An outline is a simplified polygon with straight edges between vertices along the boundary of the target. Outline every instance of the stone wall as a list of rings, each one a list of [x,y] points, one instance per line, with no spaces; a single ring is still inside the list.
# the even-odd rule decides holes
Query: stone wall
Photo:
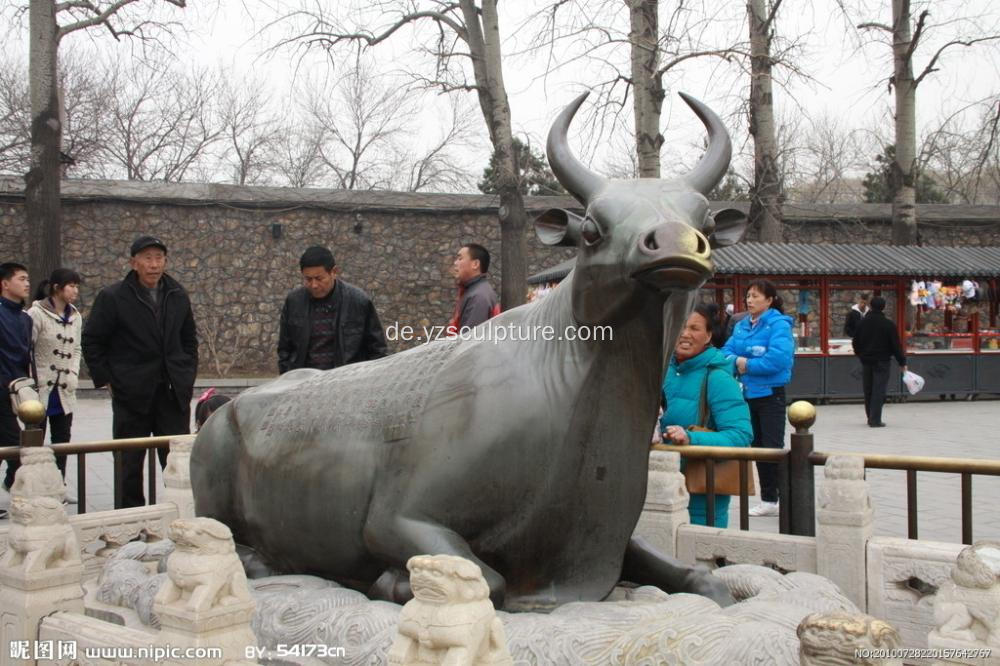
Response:
[[[120,279],[128,270],[128,246],[138,234],[151,233],[163,239],[169,247],[168,271],[188,289],[194,304],[201,342],[201,374],[221,376],[270,375],[276,371],[275,352],[279,311],[286,292],[299,284],[298,258],[307,245],[322,244],[332,248],[345,280],[362,288],[373,297],[384,326],[398,323],[416,328],[445,324],[451,315],[456,293],[449,271],[456,250],[465,242],[480,242],[493,252],[492,280],[499,293],[500,268],[497,199],[491,196],[394,193],[98,181],[65,181],[64,186],[64,264],[78,270],[85,279],[81,297],[84,316],[98,289]],[[888,206],[789,207],[786,240],[802,242],[887,242],[889,235]],[[926,244],[967,244],[1000,245],[1000,211],[994,207],[921,207],[921,213],[928,221],[922,233]],[[5,260],[27,258],[23,187],[18,179],[0,179],[0,239]],[[526,231],[529,275],[573,256],[573,250],[542,247],[530,227]],[[551,206],[578,208],[570,197],[529,197],[525,205],[532,216]],[[410,345],[394,341],[391,348],[398,350]]]

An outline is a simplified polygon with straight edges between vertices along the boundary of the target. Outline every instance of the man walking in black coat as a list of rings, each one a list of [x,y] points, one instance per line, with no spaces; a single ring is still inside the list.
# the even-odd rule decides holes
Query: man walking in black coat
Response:
[[[153,236],[140,236],[131,246],[131,270],[122,281],[104,289],[97,296],[82,335],[83,355],[96,388],[110,385],[113,413],[113,435],[115,439],[182,434],[189,434],[191,401],[198,364],[198,347],[195,322],[188,294],[178,282],[165,273],[167,249],[163,242]],[[142,485],[145,450],[123,451],[123,507],[143,506],[145,502]],[[167,450],[162,448],[158,450],[161,467],[165,466]]]
[[[906,360],[900,342],[896,325],[884,315],[885,299],[879,295],[871,299],[869,311],[861,320],[857,327],[853,341],[854,352],[860,359],[863,369],[863,386],[866,412],[869,427],[884,427],[881,417],[889,377],[890,357],[894,356],[899,364],[902,372],[906,372]]]

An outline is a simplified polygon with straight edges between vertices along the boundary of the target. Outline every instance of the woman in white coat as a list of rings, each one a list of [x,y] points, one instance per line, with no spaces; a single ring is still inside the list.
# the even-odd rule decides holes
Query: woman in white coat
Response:
[[[75,406],[81,356],[82,317],[74,304],[78,297],[81,278],[77,272],[66,268],[56,268],[48,280],[42,281],[35,295],[35,300],[28,312],[33,321],[32,340],[40,401],[46,406],[46,421],[42,426],[50,428],[50,440],[52,444],[70,441],[73,413]],[[56,455],[56,464],[65,479],[66,455]],[[76,502],[68,494],[67,501]]]

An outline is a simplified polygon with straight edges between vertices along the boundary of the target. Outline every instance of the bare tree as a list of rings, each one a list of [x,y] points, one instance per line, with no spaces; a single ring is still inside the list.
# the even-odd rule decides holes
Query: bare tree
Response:
[[[31,113],[31,153],[30,168],[26,175],[26,215],[29,232],[29,264],[33,279],[46,274],[61,264],[62,226],[60,194],[60,155],[64,116],[60,112],[57,67],[59,45],[68,35],[94,27],[104,27],[117,39],[128,36],[142,40],[152,38],[160,25],[151,20],[148,13],[130,12],[130,5],[151,5],[155,0],[67,0],[27,0],[29,25],[29,70]],[[185,0],[158,0],[181,8],[185,6]]]
[[[469,147],[474,141],[474,136],[478,126],[475,117],[462,103],[462,98],[452,95],[450,109],[450,121],[434,140],[422,149],[418,148],[405,149],[400,155],[398,162],[402,165],[409,165],[406,171],[406,182],[399,181],[405,191],[462,191],[468,189],[473,181],[469,170],[461,165],[458,153]]]
[[[698,0],[681,0],[670,4],[670,14],[661,21],[659,0],[563,0],[553,2],[535,17],[540,26],[530,48],[534,52],[545,51],[550,72],[574,62],[586,62],[588,74],[600,79],[598,84],[587,83],[597,89],[593,110],[598,131],[593,134],[595,142],[603,142],[618,129],[629,126],[634,135],[634,149],[640,177],[659,178],[664,137],[660,129],[669,76],[680,73],[694,59],[734,63],[748,56],[747,43],[739,38],[728,38],[719,29],[721,16],[727,9],[724,2],[713,4]],[[623,111],[628,107],[630,96],[632,112],[629,124]]]
[[[277,133],[273,142],[269,164],[269,169],[278,183],[291,187],[302,188],[316,186],[322,178],[324,167],[321,154],[322,138],[322,128],[307,124],[300,126],[283,126]]]
[[[998,196],[996,176],[998,164],[998,131],[1000,123],[1000,97],[991,96],[961,108],[946,118],[922,140],[919,156],[920,172],[932,178],[951,201],[973,204],[997,203]],[[975,116],[970,127],[969,116]]]
[[[878,152],[884,144],[862,129],[847,129],[840,118],[829,115],[823,115],[810,121],[808,127],[796,141],[797,154],[793,168],[783,170],[785,174],[795,174],[785,188],[796,201],[812,203],[847,203],[861,200],[860,176],[866,171],[870,157]]]
[[[754,178],[751,190],[750,223],[759,227],[759,239],[764,242],[779,242],[783,241],[781,198],[782,194],[777,163],[778,150],[772,89],[772,69],[774,65],[771,54],[777,12],[783,0],[749,0],[747,7],[750,39],[750,69],[751,77],[749,107],[749,131],[754,140]]]
[[[360,49],[355,54],[353,67],[331,89],[322,83],[309,85],[306,97],[307,112],[315,126],[321,129],[320,157],[332,176],[336,187],[344,189],[388,189],[395,171],[393,156],[397,140],[403,133],[415,110],[409,102],[407,90],[382,79],[376,72],[374,64],[366,59]]]
[[[931,20],[930,2],[921,3],[925,8],[916,12],[915,21],[911,0],[890,0],[892,12],[891,24],[875,21],[862,22],[858,26],[859,30],[872,31],[888,39],[893,53],[893,73],[889,80],[889,92],[894,92],[895,114],[895,159],[891,168],[890,186],[894,194],[892,203],[893,219],[892,240],[894,244],[913,244],[919,242],[916,207],[916,181],[918,170],[916,111],[916,93],[919,86],[929,75],[939,70],[946,52],[958,46],[970,47],[976,44],[1000,40],[996,25],[985,25],[974,17],[944,20],[935,24]],[[929,40],[928,34],[942,30],[952,36],[940,44],[922,67],[915,67],[915,59],[919,48]],[[942,7],[940,2],[934,8]]]
[[[523,303],[526,296],[526,216],[523,199],[518,189],[517,165],[514,160],[511,115],[503,75],[501,59],[502,47],[496,0],[421,0],[387,0],[370,7],[370,18],[351,23],[335,15],[326,14],[322,3],[285,16],[297,33],[283,43],[334,49],[345,46],[375,47],[407,27],[430,24],[434,31],[416,31],[417,52],[429,53],[434,61],[432,71],[418,76],[424,83],[444,91],[475,91],[500,167],[499,217],[501,230],[502,304],[506,309]],[[471,66],[471,81],[468,75],[466,64]]]
[[[250,81],[234,79],[231,75],[224,78],[221,94],[221,108],[224,151],[221,160],[232,175],[232,181],[239,185],[255,184],[267,179],[269,163],[279,135],[278,122],[273,112],[271,100],[262,81]]]
[[[30,123],[30,102],[26,68],[8,56],[0,64],[0,172],[23,173],[29,164],[31,140]]]
[[[108,94],[110,120],[106,133],[105,150],[109,161],[122,170],[128,180],[156,180],[179,182],[194,164],[205,157],[207,150],[222,139],[224,124],[215,103],[215,93],[220,84],[218,76],[206,70],[198,70],[188,73],[165,68],[149,62],[133,62],[126,64],[115,62],[108,80],[112,94]]]

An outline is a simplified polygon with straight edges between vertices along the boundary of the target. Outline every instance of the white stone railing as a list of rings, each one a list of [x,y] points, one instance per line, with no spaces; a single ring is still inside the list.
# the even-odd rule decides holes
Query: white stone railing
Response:
[[[924,648],[934,641],[960,655],[962,649],[975,650],[990,647],[984,640],[996,640],[994,654],[1000,658],[1000,584],[977,589],[954,583],[958,554],[970,552],[971,546],[873,536],[873,509],[864,479],[863,459],[855,455],[831,456],[825,466],[825,480],[817,495],[815,538],[705,527],[688,524],[687,505],[689,498],[679,466],[679,453],[652,451],[646,504],[635,533],[656,544],[661,550],[689,564],[703,564],[713,569],[721,564],[758,564],[782,570],[816,573],[833,581],[860,609],[897,627],[904,647]],[[965,601],[951,602],[955,614],[961,615],[965,604],[974,606],[983,595],[995,594],[994,630],[974,618],[975,634],[994,638],[963,642],[955,637],[972,635],[955,632],[943,637],[934,631],[948,612],[942,611],[937,592],[943,586]],[[974,660],[940,663],[988,663]]]

